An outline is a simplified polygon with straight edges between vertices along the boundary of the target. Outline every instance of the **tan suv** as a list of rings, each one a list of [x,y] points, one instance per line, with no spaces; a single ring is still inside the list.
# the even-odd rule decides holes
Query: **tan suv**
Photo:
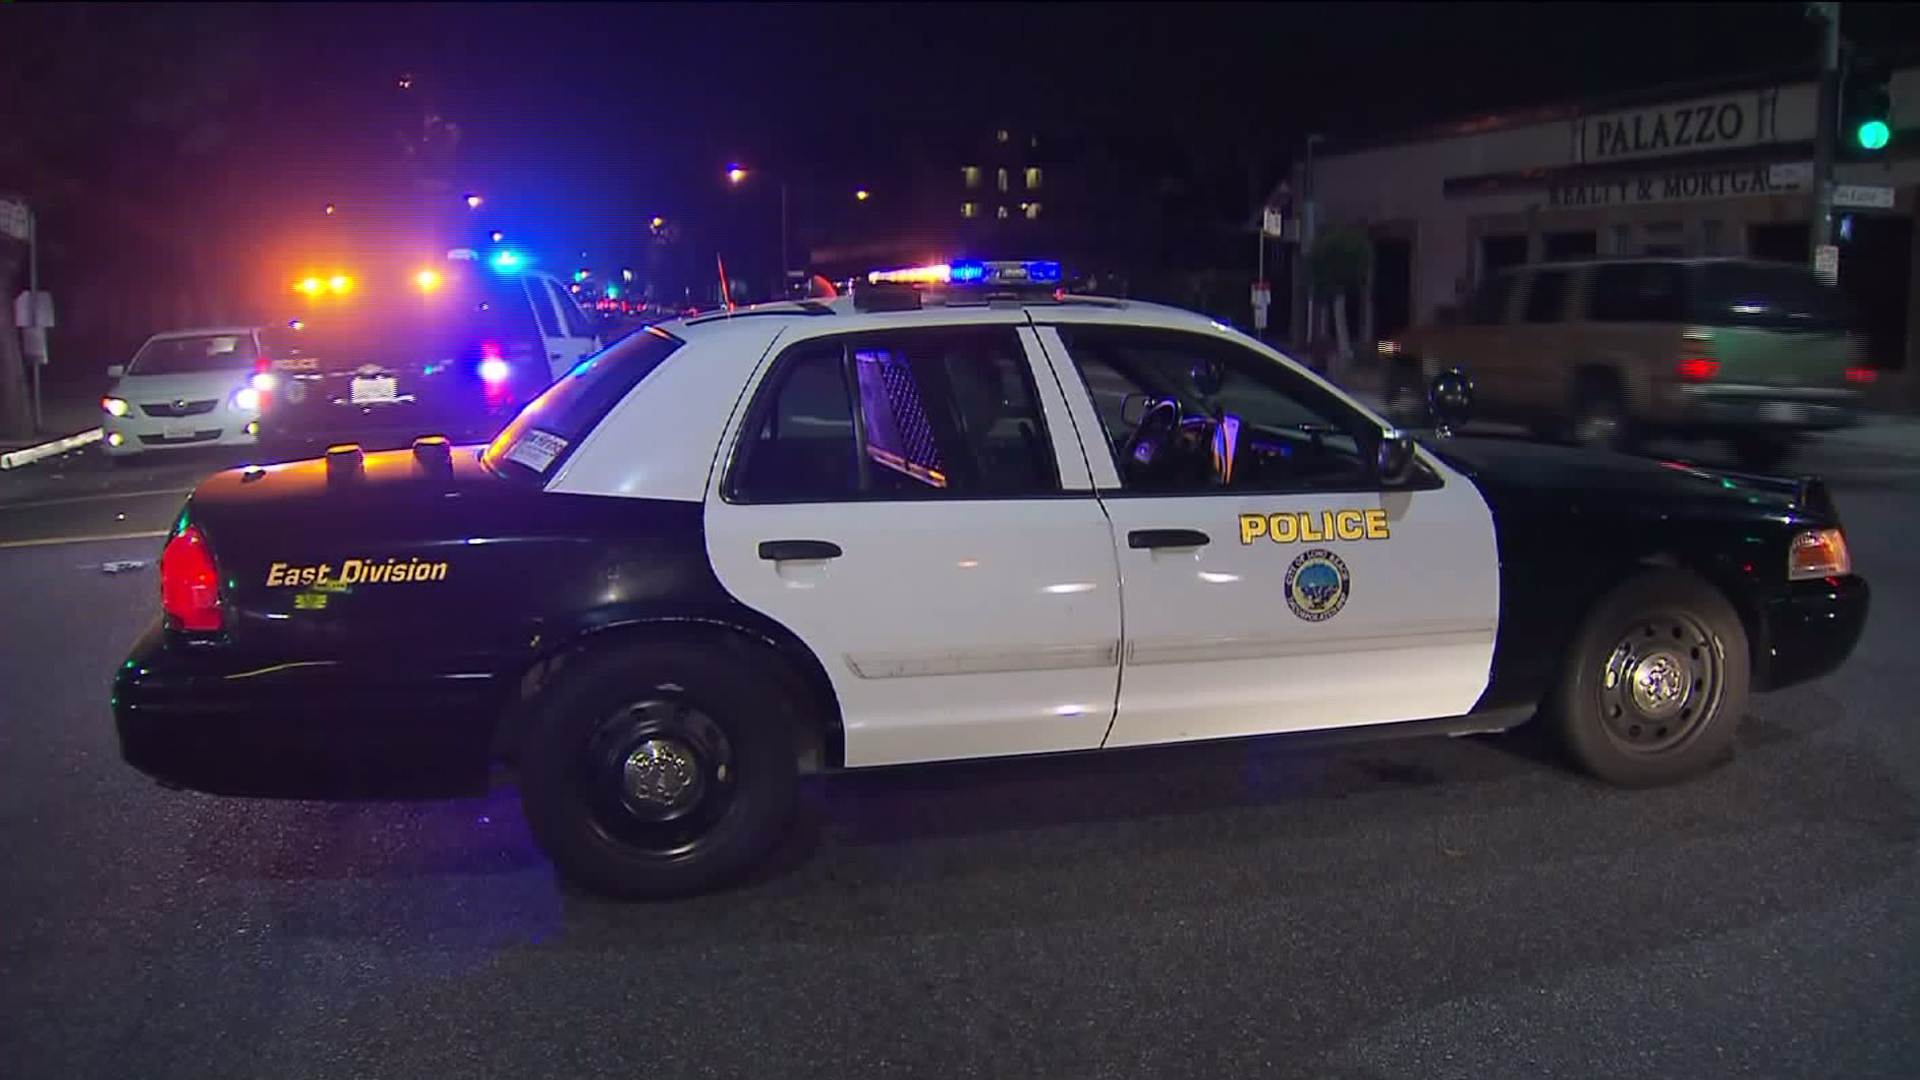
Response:
[[[1644,438],[1725,438],[1746,467],[1763,470],[1778,466],[1806,433],[1857,423],[1863,384],[1874,376],[1864,365],[1864,344],[1840,295],[1805,266],[1740,259],[1651,258],[1534,264],[1500,272],[1487,280],[1457,316],[1409,331],[1403,340],[1382,348],[1392,356],[1387,383],[1388,410],[1400,424],[1418,425],[1422,388],[1445,367],[1461,367],[1474,382],[1475,414],[1487,420],[1526,425],[1543,437],[1564,438],[1598,448],[1627,450]]]

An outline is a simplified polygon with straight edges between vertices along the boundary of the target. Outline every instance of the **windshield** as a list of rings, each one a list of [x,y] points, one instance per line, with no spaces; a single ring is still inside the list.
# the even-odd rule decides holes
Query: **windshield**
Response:
[[[1709,325],[1830,331],[1847,329],[1852,321],[1846,304],[1838,290],[1825,284],[1815,273],[1803,267],[1754,263],[1710,263],[1701,268],[1696,319]]]
[[[162,339],[148,342],[127,367],[128,375],[166,375],[251,369],[255,359],[255,351],[249,335],[242,332]]]
[[[499,475],[532,483],[544,483],[566,456],[621,399],[684,343],[657,327],[647,327],[584,360],[523,409],[483,453],[483,463]]]

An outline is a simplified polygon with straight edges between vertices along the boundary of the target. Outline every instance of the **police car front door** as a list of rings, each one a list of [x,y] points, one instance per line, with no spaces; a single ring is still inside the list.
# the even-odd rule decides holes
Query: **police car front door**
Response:
[[[710,561],[728,593],[792,631],[824,666],[840,707],[846,765],[857,766],[1095,748],[1110,726],[1118,678],[1120,606],[1113,542],[1053,376],[1035,377],[1036,353],[1019,311],[952,312],[953,327],[907,328],[815,337],[777,350],[734,426],[708,498],[706,524]]]
[[[1112,527],[1121,568],[1125,634],[1121,688],[1110,747],[1453,716],[1472,711],[1489,678],[1498,604],[1498,571],[1491,514],[1471,482],[1431,461],[1411,487],[1385,492],[1374,479],[1364,439],[1335,430],[1378,431],[1374,423],[1303,374],[1225,335],[1081,325],[1063,324],[1040,335],[1068,390]],[[1197,454],[1161,444],[1155,467],[1127,457],[1137,432],[1127,398],[1142,393],[1179,396],[1185,408],[1217,419],[1190,426],[1191,433],[1229,432],[1232,436]]]

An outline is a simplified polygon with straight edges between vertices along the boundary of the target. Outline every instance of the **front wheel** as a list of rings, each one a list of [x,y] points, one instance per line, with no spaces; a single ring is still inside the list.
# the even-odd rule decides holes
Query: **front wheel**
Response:
[[[571,659],[544,694],[524,731],[520,758],[522,807],[532,832],[561,875],[593,891],[624,898],[659,898],[708,891],[743,875],[775,846],[793,809],[797,786],[796,718],[774,679],[743,677],[739,658],[725,655],[725,647],[648,643],[609,647]]]
[[[1735,610],[1717,591],[1693,575],[1671,569],[1647,572],[1619,587],[1594,610],[1579,632],[1549,710],[1561,739],[1576,761],[1598,778],[1623,787],[1644,787],[1675,781],[1707,770],[1731,754],[1749,691],[1750,660],[1747,634]]]

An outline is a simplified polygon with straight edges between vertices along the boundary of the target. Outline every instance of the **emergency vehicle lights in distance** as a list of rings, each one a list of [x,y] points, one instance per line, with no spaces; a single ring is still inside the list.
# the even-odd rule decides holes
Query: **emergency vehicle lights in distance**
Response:
[[[441,275],[436,271],[429,269],[423,269],[415,274],[415,284],[421,291],[431,291],[439,287],[442,282]]]

